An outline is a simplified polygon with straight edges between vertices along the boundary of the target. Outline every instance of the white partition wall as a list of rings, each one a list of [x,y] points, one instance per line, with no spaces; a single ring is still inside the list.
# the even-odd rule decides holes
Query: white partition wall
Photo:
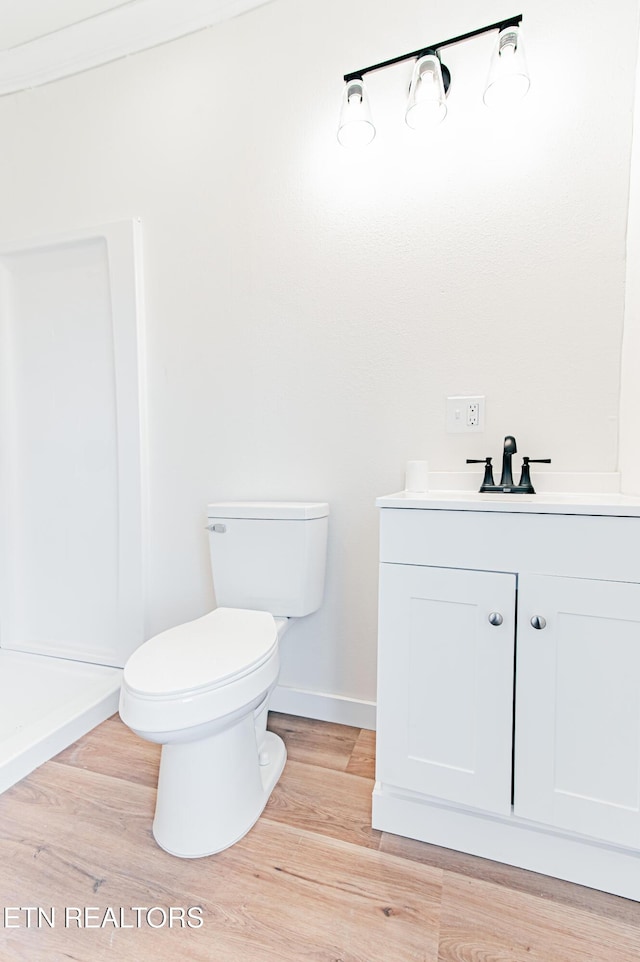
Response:
[[[45,239],[0,250],[0,490],[2,514],[0,553],[0,691],[20,689],[20,732],[31,730],[48,746],[46,758],[116,710],[121,668],[132,650],[142,642],[144,630],[140,292],[140,225],[129,221],[57,238]],[[2,778],[2,739],[15,742],[14,713],[5,713],[0,728],[0,788],[6,787]],[[44,759],[27,746],[28,771]],[[51,698],[35,697],[31,710],[30,697],[45,686]],[[44,719],[38,715],[38,704],[49,713]],[[69,677],[62,677],[66,660]],[[26,771],[17,765],[18,777]]]
[[[640,323],[640,277],[638,269],[638,259],[640,255],[640,62],[636,67],[636,77],[629,187],[629,202],[626,241],[626,274],[624,324],[621,361],[620,418],[619,439],[619,463],[622,491],[628,494],[640,494],[640,446],[638,442],[638,413],[640,406]]]
[[[2,465],[4,524],[0,646],[122,667],[128,654],[141,642],[143,629],[140,437],[134,225],[127,223],[0,253],[2,336]]]

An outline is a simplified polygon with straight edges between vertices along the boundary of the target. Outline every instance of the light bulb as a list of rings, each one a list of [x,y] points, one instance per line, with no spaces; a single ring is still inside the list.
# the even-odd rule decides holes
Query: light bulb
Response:
[[[428,54],[416,61],[413,72],[405,116],[406,124],[413,129],[420,129],[437,125],[443,120],[447,112],[444,84],[440,59],[434,54]]]
[[[374,139],[376,131],[373,122],[367,93],[362,79],[357,78],[345,83],[337,137],[341,145],[347,147],[362,147],[367,145]]]
[[[500,31],[492,57],[489,73],[483,99],[485,104],[492,108],[506,108],[522,99],[529,90],[530,82],[524,51],[521,29],[517,26],[509,26]]]

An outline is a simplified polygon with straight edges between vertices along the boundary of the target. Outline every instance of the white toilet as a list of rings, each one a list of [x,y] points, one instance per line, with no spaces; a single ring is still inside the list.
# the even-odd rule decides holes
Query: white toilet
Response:
[[[318,610],[323,598],[329,506],[325,503],[287,502],[223,502],[208,505],[208,530],[217,608],[207,615],[154,636],[135,651],[125,665],[120,700],[120,717],[137,735],[163,745],[153,831],[157,844],[173,855],[188,858],[206,856],[225,849],[243,837],[259,817],[283,769],[287,754],[282,739],[266,730],[269,695],[277,683],[279,668],[279,640],[293,620]]]

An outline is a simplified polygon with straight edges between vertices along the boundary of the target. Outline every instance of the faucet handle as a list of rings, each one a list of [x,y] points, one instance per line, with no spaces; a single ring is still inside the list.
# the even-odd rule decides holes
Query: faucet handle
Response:
[[[495,483],[492,471],[492,456],[488,456],[482,459],[465,459],[467,464],[473,463],[484,464],[485,466],[484,476],[482,484],[479,490],[481,492],[495,488]]]
[[[539,459],[532,459],[525,455],[523,459],[521,476],[518,487],[526,493],[535,494],[535,490],[531,481],[530,474],[530,469],[529,465],[532,463],[551,463],[551,458]]]

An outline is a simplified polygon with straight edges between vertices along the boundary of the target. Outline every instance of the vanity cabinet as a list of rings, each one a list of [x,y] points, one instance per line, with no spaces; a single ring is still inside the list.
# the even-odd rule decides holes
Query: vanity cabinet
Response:
[[[380,575],[380,604],[378,677],[377,760],[378,778],[411,790],[495,812],[509,813],[511,801],[511,739],[514,667],[515,575],[509,574],[382,563]],[[488,615],[501,612],[502,625],[491,625]]]
[[[376,778],[373,803],[373,827],[526,867],[640,900],[640,551],[640,503],[579,506],[545,500],[516,504],[468,498],[451,507],[434,496],[412,496],[410,507],[401,506],[407,494],[381,499],[381,533]]]
[[[517,678],[515,693],[514,813],[519,816],[625,846],[640,849],[640,584],[527,575],[521,578],[518,603]],[[543,616],[546,627],[536,630],[530,621]]]

